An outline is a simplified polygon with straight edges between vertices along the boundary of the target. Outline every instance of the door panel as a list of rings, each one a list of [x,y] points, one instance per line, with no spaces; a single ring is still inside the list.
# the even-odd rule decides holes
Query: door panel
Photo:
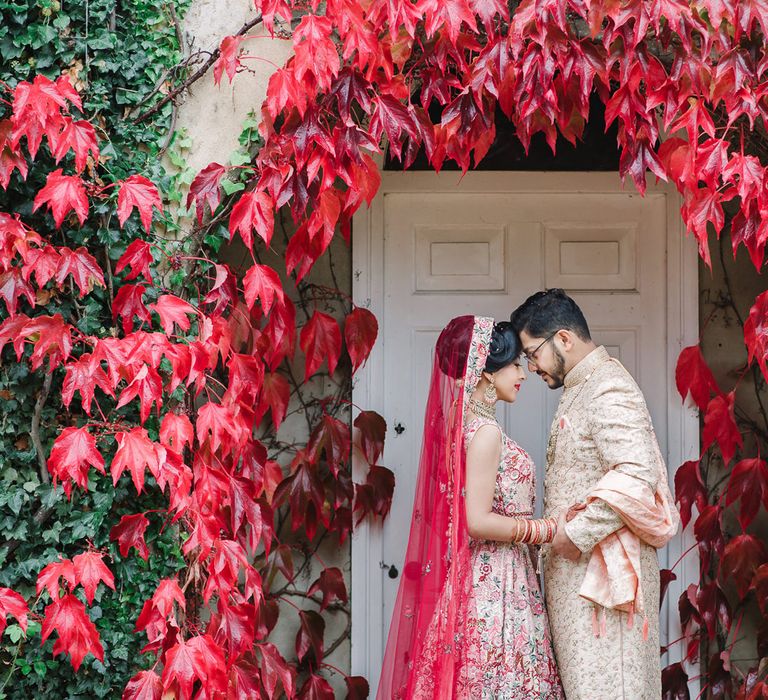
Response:
[[[442,192],[384,194],[383,209],[384,260],[382,362],[383,411],[390,427],[383,462],[395,472],[397,485],[391,513],[382,529],[383,561],[402,569],[417,473],[423,417],[434,344],[440,330],[452,317],[463,314],[485,315],[504,320],[529,294],[546,287],[563,286],[583,308],[594,338],[627,366],[643,388],[662,444],[667,436],[666,240],[666,196],[652,193],[645,198],[623,193],[521,193],[487,194],[457,190]],[[559,396],[534,375],[525,382],[515,405],[502,407],[499,414],[507,432],[531,454],[537,464],[539,497],[547,433]],[[382,649],[385,642],[398,583],[382,570]]]

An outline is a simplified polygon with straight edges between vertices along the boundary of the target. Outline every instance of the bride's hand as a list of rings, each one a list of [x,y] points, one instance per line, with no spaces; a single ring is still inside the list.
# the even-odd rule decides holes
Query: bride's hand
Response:
[[[586,508],[586,503],[575,503],[568,508],[565,518],[566,522],[570,522],[578,513]]]

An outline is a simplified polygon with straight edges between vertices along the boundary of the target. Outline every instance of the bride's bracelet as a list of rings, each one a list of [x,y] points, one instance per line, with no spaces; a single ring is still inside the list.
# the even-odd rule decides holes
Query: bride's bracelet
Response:
[[[557,530],[557,520],[554,518],[547,518],[532,520],[528,519],[515,521],[515,526],[513,540],[515,542],[534,545],[548,543],[553,540]]]

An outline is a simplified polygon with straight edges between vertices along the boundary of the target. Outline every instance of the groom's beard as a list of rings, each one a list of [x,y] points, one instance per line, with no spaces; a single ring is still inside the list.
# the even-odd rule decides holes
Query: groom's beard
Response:
[[[556,347],[552,349],[555,360],[554,366],[551,371],[546,371],[547,377],[545,380],[549,388],[554,390],[562,387],[566,373],[565,368],[565,359],[559,350]]]

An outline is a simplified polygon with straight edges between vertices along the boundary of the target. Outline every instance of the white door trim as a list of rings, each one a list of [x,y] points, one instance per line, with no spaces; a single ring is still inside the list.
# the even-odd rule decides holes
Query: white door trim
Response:
[[[470,172],[463,176],[455,172],[392,172],[382,172],[381,187],[370,207],[355,214],[353,222],[353,298],[356,304],[370,309],[379,319],[379,339],[365,367],[358,372],[353,387],[353,405],[382,412],[384,392],[382,345],[387,334],[384,318],[384,197],[388,194],[444,191],[460,183],[462,192],[493,193],[612,193],[625,191],[617,173],[575,172]],[[671,483],[676,468],[686,460],[697,458],[699,453],[699,422],[695,411],[682,405],[673,380],[676,361],[681,348],[699,341],[698,302],[698,255],[693,241],[685,235],[679,212],[681,201],[676,189],[669,184],[648,182],[648,192],[667,195],[667,298],[668,456]],[[351,666],[353,674],[366,676],[375,692],[380,672],[378,661],[383,655],[380,623],[383,594],[379,564],[382,560],[382,534],[380,525],[371,525],[367,519],[357,527],[352,539],[351,582]],[[676,602],[687,585],[698,582],[698,559],[692,551],[680,565],[677,580],[670,585],[662,614],[667,616],[669,639],[677,639],[680,629]],[[660,561],[662,568],[670,565],[695,542],[690,527],[670,543],[667,550],[670,561]],[[366,465],[353,459],[353,475],[356,481],[365,479]],[[668,653],[664,664],[680,660],[682,643]]]

